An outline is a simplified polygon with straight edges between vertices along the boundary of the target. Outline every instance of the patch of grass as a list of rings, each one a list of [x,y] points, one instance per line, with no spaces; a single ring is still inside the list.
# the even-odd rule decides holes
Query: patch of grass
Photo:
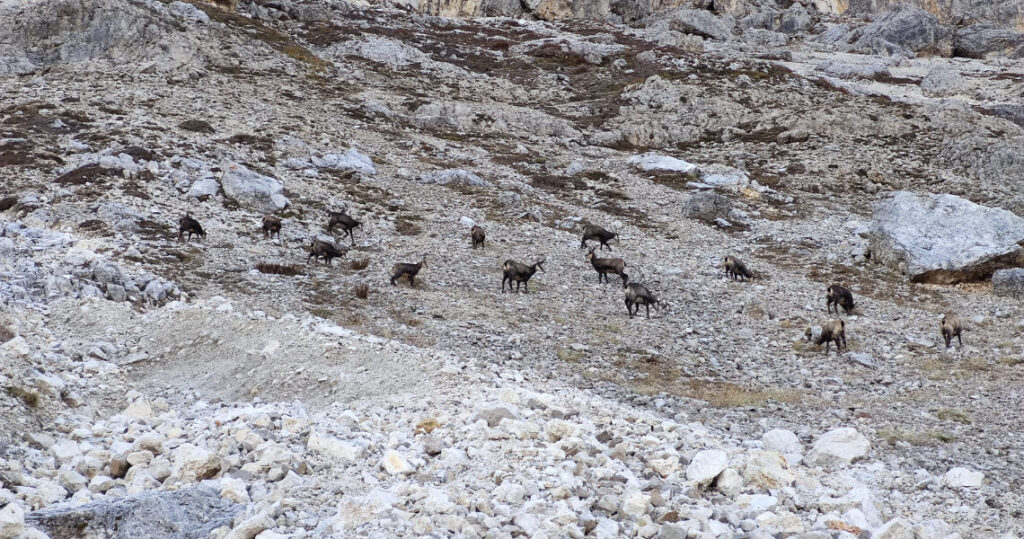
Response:
[[[290,276],[294,276],[304,274],[301,268],[295,265],[290,265],[260,262],[256,264],[256,269],[260,272],[266,274],[272,274]]]
[[[692,380],[683,384],[677,391],[678,395],[707,401],[711,406],[720,408],[737,407],[757,407],[765,405],[769,400],[786,403],[798,402],[802,398],[797,390],[776,388],[748,388],[725,382],[704,382]]]
[[[350,262],[350,268],[357,271],[362,270],[368,267],[370,263],[370,259],[365,257],[360,259],[355,259]]]
[[[886,427],[878,431],[878,436],[887,442],[892,446],[901,441],[916,446],[924,446],[937,445],[940,443],[948,443],[956,440],[956,436],[949,432],[937,429],[931,429],[923,431],[914,431],[905,429],[898,427]]]
[[[210,123],[204,120],[190,119],[191,120],[186,120],[178,124],[178,127],[185,130],[194,132],[211,134],[215,132],[215,130]]]
[[[15,333],[11,329],[5,325],[0,325],[0,344],[6,343],[15,337]]]
[[[114,169],[105,169],[95,162],[75,169],[64,174],[55,179],[54,182],[60,185],[82,185],[90,183],[103,183],[103,178],[114,177],[117,171]]]
[[[359,283],[353,287],[353,293],[357,298],[365,300],[368,296],[370,289],[369,285],[366,283]]]
[[[422,420],[416,425],[414,430],[414,434],[429,434],[442,425],[434,418],[428,418]]]
[[[942,408],[936,414],[939,419],[945,421],[950,421],[965,424],[971,424],[972,421],[968,413],[962,410],[950,408]]]
[[[5,388],[7,393],[11,396],[20,400],[27,406],[31,408],[35,408],[39,406],[40,402],[40,396],[32,390],[16,386],[9,386]]]
[[[576,350],[566,347],[561,347],[556,350],[556,356],[559,360],[572,363],[577,363],[584,357],[584,351]]]
[[[697,172],[685,173],[667,173],[657,174],[652,177],[652,182],[672,189],[678,191],[689,191],[686,184],[699,180]]]
[[[396,321],[406,326],[414,328],[422,326],[423,322],[412,313],[396,309],[390,311],[391,317]]]
[[[400,235],[411,236],[419,235],[422,231],[421,227],[413,222],[412,218],[405,216],[400,216],[396,218],[395,225],[396,230]]]

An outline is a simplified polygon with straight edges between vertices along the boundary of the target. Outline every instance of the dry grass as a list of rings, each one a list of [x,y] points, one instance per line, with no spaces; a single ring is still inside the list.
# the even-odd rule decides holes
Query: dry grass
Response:
[[[950,421],[965,424],[971,424],[972,422],[969,414],[962,410],[950,408],[942,408],[936,414],[939,419],[945,421]]]
[[[191,119],[182,122],[177,126],[180,128],[188,131],[211,134],[215,132],[215,130],[210,123],[204,120]]]
[[[6,343],[15,337],[15,333],[8,327],[4,325],[0,325],[0,344]]]
[[[369,258],[364,258],[352,260],[350,263],[350,269],[358,271],[367,268],[370,262]]]
[[[290,276],[294,276],[303,274],[302,270],[299,266],[271,263],[265,263],[261,262],[256,265],[256,269],[260,272],[266,274],[272,274]]]
[[[559,360],[572,363],[577,363],[584,357],[584,351],[576,350],[566,347],[561,347],[556,350],[556,356]]]
[[[9,395],[22,401],[27,406],[31,408],[39,407],[40,401],[40,396],[32,390],[16,386],[6,386],[6,391]]]
[[[924,446],[937,445],[940,443],[948,443],[956,440],[955,434],[945,431],[937,429],[930,429],[923,431],[914,431],[905,429],[898,427],[886,427],[878,431],[878,436],[887,442],[892,445],[902,441],[915,446]]]
[[[358,298],[363,300],[367,299],[370,291],[370,286],[366,283],[359,283],[353,287],[353,294]]]

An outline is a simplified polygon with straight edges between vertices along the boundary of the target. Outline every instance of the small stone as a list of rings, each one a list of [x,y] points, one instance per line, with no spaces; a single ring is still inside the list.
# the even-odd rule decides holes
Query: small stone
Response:
[[[819,437],[807,456],[808,462],[824,466],[844,466],[866,455],[870,447],[870,442],[861,434],[852,428],[847,427],[833,430]]]
[[[366,444],[343,440],[336,437],[319,433],[313,429],[307,441],[307,447],[311,450],[339,459],[346,461],[353,461],[361,458],[365,455],[366,449]]]
[[[973,488],[980,487],[984,479],[984,474],[964,467],[957,467],[949,470],[944,476],[943,481],[946,486],[953,488]]]
[[[627,491],[623,496],[620,510],[622,514],[629,516],[633,518],[638,518],[646,513],[650,502],[650,496],[645,495],[638,490]]]
[[[14,503],[10,503],[0,510],[0,539],[12,539],[22,534],[25,529],[25,518],[24,509],[19,505]]]
[[[228,534],[224,536],[224,539],[253,539],[261,532],[275,526],[274,520],[264,512],[261,512],[243,521],[232,529]]]
[[[767,489],[775,489],[791,485],[795,478],[785,458],[776,451],[761,451],[753,451],[747,462],[743,472],[743,477],[746,484],[755,485]]]
[[[876,530],[871,539],[914,539],[914,533],[911,524],[902,518],[896,518],[886,523]]]
[[[762,441],[766,450],[771,451],[776,451],[782,454],[789,454],[791,453],[802,454],[803,450],[802,446],[797,436],[791,431],[784,429],[773,429],[764,433],[762,437]]]
[[[174,453],[172,475],[183,482],[194,482],[215,477],[221,472],[222,464],[220,457],[215,453],[188,443],[177,448]]]
[[[240,479],[235,478],[223,477],[221,481],[220,495],[224,498],[240,504],[248,504],[251,500],[247,488],[246,483]]]
[[[497,427],[503,419],[517,419],[517,417],[510,411],[507,408],[501,407],[494,408],[482,411],[474,418],[474,421],[485,420],[487,423],[488,427]]]
[[[691,461],[686,470],[686,476],[688,480],[696,482],[697,486],[703,488],[710,484],[728,465],[728,455],[722,450],[711,449],[698,452]]]
[[[723,494],[730,497],[736,496],[743,489],[743,480],[739,472],[730,468],[726,468],[718,477],[716,484],[716,488]]]
[[[414,472],[415,468],[400,454],[396,451],[392,450],[388,450],[384,455],[380,465],[391,475],[410,474]]]

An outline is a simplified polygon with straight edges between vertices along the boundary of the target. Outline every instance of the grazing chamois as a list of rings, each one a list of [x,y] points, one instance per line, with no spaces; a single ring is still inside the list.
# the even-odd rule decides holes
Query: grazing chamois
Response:
[[[606,246],[610,251],[612,247],[607,243],[613,239],[618,241],[616,233],[610,232],[597,225],[591,224],[587,224],[584,229],[584,230],[581,242],[581,248],[589,248],[586,242],[589,240],[599,242],[599,248],[602,249]]]
[[[354,236],[353,232],[354,228],[361,227],[362,223],[356,220],[343,211],[341,212],[330,212],[327,227],[327,232],[332,232],[336,226],[341,226],[344,233],[341,238],[350,237],[351,243],[354,246]]]
[[[838,284],[832,284],[827,289],[827,309],[830,314],[834,308],[837,315],[840,306],[844,311],[847,315],[851,314],[855,307],[853,296],[850,290]]]
[[[198,221],[192,218],[190,214],[187,214],[179,219],[179,230],[178,239],[180,243],[187,232],[186,244],[190,240],[193,234],[203,238],[206,238],[206,233]]]
[[[528,282],[537,270],[544,271],[542,265],[546,260],[543,257],[532,265],[523,264],[510,259],[505,261],[502,267],[503,271],[502,290],[504,294],[506,280],[508,283],[508,288],[510,292],[512,291],[511,282],[517,282],[516,292],[519,291],[520,284],[525,285],[525,292],[528,293]]]
[[[831,320],[822,325],[821,334],[815,339],[813,339],[813,333],[810,327],[805,330],[805,335],[808,341],[814,343],[817,347],[822,344],[826,344],[826,355],[829,351],[831,342],[835,341],[837,348],[837,353],[841,353],[840,342],[844,348],[848,348],[846,341],[845,328],[845,322],[841,319]]]
[[[961,335],[962,331],[962,324],[958,317],[954,315],[944,315],[940,323],[940,331],[944,340],[947,349],[951,347],[952,338],[956,337],[961,348],[962,346],[962,339]]]
[[[727,276],[733,279],[742,281],[753,278],[753,274],[749,271],[743,262],[734,256],[729,255],[724,258],[724,268]]]
[[[339,249],[334,243],[321,240],[314,240],[310,249],[307,259],[307,264],[313,259],[323,258],[325,264],[330,265],[333,258],[343,257],[347,251]]]
[[[282,219],[276,216],[267,214],[263,217],[262,224],[262,231],[265,238],[272,238],[276,234],[280,240],[280,233],[282,226]]]
[[[628,276],[624,271],[626,264],[621,258],[596,258],[595,249],[591,248],[585,258],[590,261],[592,265],[599,275],[599,284],[604,277],[604,282],[608,283],[608,273],[617,274],[621,278],[624,286],[628,281]]]
[[[485,237],[485,232],[483,228],[479,226],[475,225],[471,228],[472,249],[476,249],[479,245],[479,247],[484,248]]]
[[[422,268],[427,266],[426,261],[426,255],[423,255],[423,259],[418,263],[397,263],[393,265],[390,274],[390,282],[392,285],[396,285],[396,281],[402,277],[407,276],[411,287],[415,287],[415,277]]]
[[[638,282],[628,283],[624,280],[623,285],[625,296],[625,302],[630,318],[633,318],[635,314],[638,314],[640,305],[645,306],[647,319],[650,319],[650,309],[652,305],[657,310],[661,306],[662,302],[654,296],[646,286]]]

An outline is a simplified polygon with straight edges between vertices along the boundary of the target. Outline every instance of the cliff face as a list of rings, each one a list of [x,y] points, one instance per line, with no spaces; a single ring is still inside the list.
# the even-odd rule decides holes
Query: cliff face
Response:
[[[849,0],[848,10],[850,14],[870,14],[883,12],[890,9],[897,4],[911,4],[921,8],[937,16],[942,22],[950,24],[969,24],[979,22],[989,22],[1013,27],[1019,30],[1024,30],[1024,4],[1018,0]],[[831,10],[832,13],[842,13],[842,10]]]

